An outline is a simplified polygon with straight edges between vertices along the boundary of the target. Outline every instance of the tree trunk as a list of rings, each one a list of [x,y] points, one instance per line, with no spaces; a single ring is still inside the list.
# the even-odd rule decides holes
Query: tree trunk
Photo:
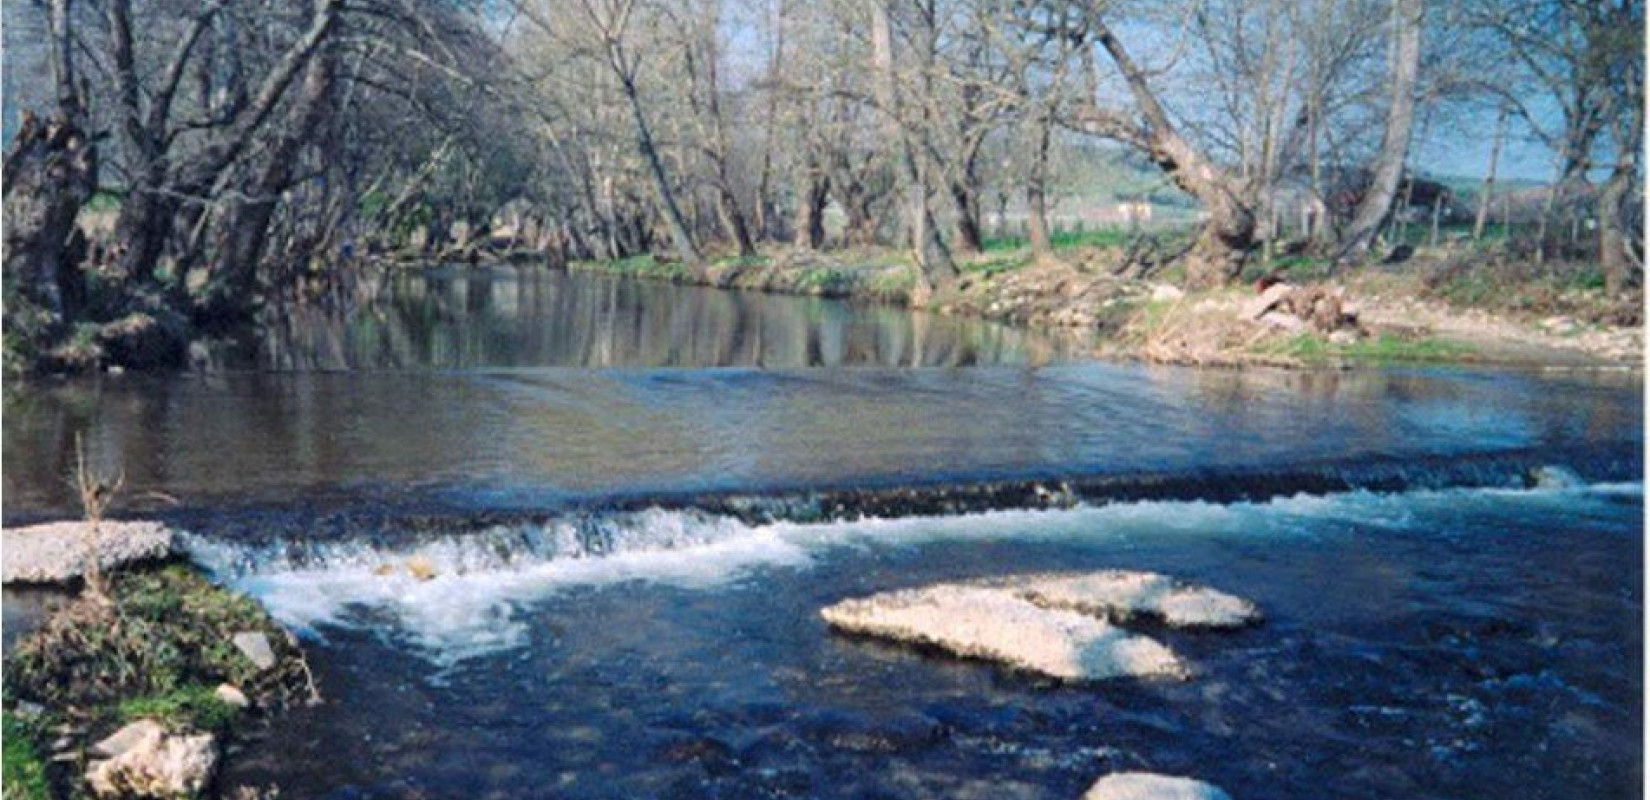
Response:
[[[918,269],[918,278],[911,297],[913,307],[925,305],[934,292],[956,279],[958,272],[938,233],[929,204],[927,182],[913,144],[901,120],[898,78],[895,69],[891,21],[887,0],[870,0],[872,18],[871,31],[877,102],[884,117],[887,140],[896,144],[896,159],[902,180],[913,253]]]
[[[331,55],[324,52],[318,54],[310,63],[287,130],[273,145],[262,169],[246,188],[245,197],[224,214],[209,293],[201,301],[202,316],[210,320],[241,320],[250,316],[258,286],[258,268],[268,234],[271,220],[278,206],[281,194],[290,188],[303,147],[313,139],[316,130],[332,111],[331,97],[334,84],[334,70]]]
[[[163,148],[170,94],[176,83],[171,74],[162,80],[163,91],[151,99],[152,111],[142,139],[154,157],[138,175],[117,216],[115,240],[117,274],[125,281],[147,280],[154,270],[172,231],[190,231],[203,213],[199,206],[181,206],[178,198],[207,196],[220,177],[240,160],[272,115],[287,91],[338,23],[344,0],[315,0],[308,27],[268,70],[252,102],[197,155],[182,164],[177,175],[166,169],[167,155]],[[199,33],[191,32],[180,44],[172,66],[181,72],[189,46]],[[176,287],[185,284],[180,274]]]
[[[95,191],[98,161],[96,150],[79,125],[78,101],[66,109],[59,109],[48,122],[27,114],[5,160],[4,195],[4,273],[6,282],[18,288],[23,297],[51,314],[54,322],[62,319],[66,311],[64,286],[68,270],[78,269],[78,265],[68,263],[68,244],[76,232],[77,213]],[[20,310],[8,308],[6,318],[9,326]]]
[[[1499,113],[1491,150],[1486,175],[1480,191],[1479,201],[1473,231],[1473,239],[1477,241],[1482,239],[1488,219],[1490,206],[1497,176],[1499,161],[1503,146],[1510,114],[1510,109],[1504,106]]]
[[[950,191],[955,208],[957,231],[956,250],[962,253],[976,255],[983,251],[983,237],[979,221],[977,195],[978,187],[971,187],[972,178],[966,178],[951,182]]]
[[[1392,97],[1381,147],[1373,166],[1371,183],[1361,199],[1341,246],[1337,261],[1344,262],[1363,258],[1367,255],[1377,235],[1392,213],[1407,159],[1416,108],[1415,95],[1420,63],[1422,26],[1424,11],[1423,0],[1393,0],[1393,17],[1396,39],[1392,68]]]
[[[51,52],[58,107],[47,121],[27,113],[4,161],[3,177],[4,213],[4,281],[23,297],[49,314],[48,324],[61,322],[65,313],[65,285],[79,265],[67,263],[70,239],[76,235],[76,217],[97,186],[98,152],[86,132],[86,107],[77,85],[72,46],[71,0],[52,0],[49,8]],[[23,309],[9,308],[4,316],[8,334],[24,321]]]
[[[1641,84],[1636,84],[1624,91],[1626,108],[1617,111],[1616,132],[1616,163],[1609,178],[1600,191],[1597,215],[1599,219],[1600,261],[1605,274],[1607,292],[1617,297],[1628,288],[1638,283],[1642,276],[1643,242],[1642,218],[1635,222],[1631,213],[1636,191],[1642,204],[1643,190],[1640,175],[1646,111],[1641,90],[1635,91]]]
[[[724,226],[735,241],[740,256],[748,258],[756,255],[756,248],[743,212],[739,205],[737,197],[731,188],[725,170],[719,168],[722,177],[718,184],[719,211]]]
[[[626,76],[621,76],[621,84],[632,115],[638,149],[648,166],[649,173],[654,185],[676,253],[683,262],[692,265],[701,262],[701,255],[691,236],[687,224],[677,203],[639,101],[638,93],[633,80]]]
[[[1217,288],[1238,276],[1255,240],[1256,220],[1252,202],[1246,199],[1240,182],[1179,134],[1148,82],[1144,71],[1135,64],[1125,48],[1103,21],[1094,20],[1095,36],[1119,69],[1144,121],[1143,125],[1110,112],[1092,111],[1090,123],[1101,134],[1127,143],[1143,151],[1180,188],[1200,200],[1207,218],[1185,263],[1188,287],[1196,289]]]
[[[1633,188],[1632,171],[1618,166],[1600,192],[1599,207],[1600,263],[1605,275],[1607,292],[1613,296],[1619,295],[1636,282],[1638,264],[1631,249],[1631,240],[1628,234],[1627,206],[1629,194]]]
[[[1052,114],[1047,112],[1039,117],[1032,146],[1032,158],[1027,177],[1026,194],[1028,213],[1027,235],[1033,255],[1039,261],[1053,258],[1053,250],[1048,224],[1046,190],[1048,164],[1051,140]]]
[[[801,177],[795,213],[795,244],[810,250],[817,250],[822,247],[825,235],[824,218],[829,195],[829,180],[816,168],[816,161],[810,153],[808,166]]]

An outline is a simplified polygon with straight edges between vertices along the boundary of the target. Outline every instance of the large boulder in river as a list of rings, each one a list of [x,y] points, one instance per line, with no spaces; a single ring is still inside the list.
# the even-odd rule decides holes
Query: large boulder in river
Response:
[[[1084,794],[1083,800],[1232,800],[1227,793],[1213,785],[1187,778],[1140,772],[1113,773],[1101,779]]]
[[[130,724],[92,747],[90,755],[101,760],[92,761],[85,777],[96,796],[102,798],[171,798],[197,795],[209,782],[218,762],[218,751],[214,738],[210,734],[170,735],[159,723],[152,720],[140,720]]]
[[[82,576],[88,566],[91,550],[88,539],[90,528],[86,521],[66,521],[23,527],[7,528],[2,531],[4,556],[0,563],[0,582],[51,583],[68,581]],[[103,520],[98,527],[96,551],[101,569],[108,570],[133,562],[167,557],[173,550],[173,533],[157,522]]]
[[[1124,676],[1185,675],[1185,668],[1168,648],[1153,639],[1126,631],[1115,626],[1148,619],[1173,627],[1207,629],[1243,627],[1261,621],[1260,611],[1246,599],[1150,572],[1111,570],[1087,573],[1018,575],[890,592],[839,603],[820,612],[837,630],[932,646],[960,656],[982,658],[1064,680],[1094,680]]]
[[[1132,676],[1181,676],[1186,671],[1170,649],[1152,639],[1124,631],[1099,618],[1071,611],[1041,607],[1002,588],[964,584],[942,584],[925,588],[897,591],[841,602],[821,610],[826,621],[839,630],[935,647],[960,656],[982,658],[1063,680],[1096,680]]]

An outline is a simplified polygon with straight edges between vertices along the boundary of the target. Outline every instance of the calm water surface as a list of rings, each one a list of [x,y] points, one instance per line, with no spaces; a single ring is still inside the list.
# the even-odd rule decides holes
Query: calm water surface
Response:
[[[1198,775],[1243,798],[1636,798],[1641,774],[1642,470],[1607,457],[1643,446],[1641,378],[1408,369],[1349,373],[1209,372],[1073,361],[1074,345],[983,323],[841,304],[532,271],[398,277],[382,300],[344,318],[313,314],[197,374],[164,378],[128,376],[12,387],[4,399],[4,512],[11,521],[71,513],[65,476],[79,431],[96,458],[125,469],[134,509],[188,520],[191,555],[223,580],[254,595],[308,639],[328,703],[295,713],[229,767],[227,782],[283,786],[283,798],[571,797],[1075,798],[1099,775],[1125,768]],[[816,611],[844,597],[938,580],[1041,569],[1157,569],[1253,598],[1269,617],[1261,628],[1219,635],[1154,631],[1197,668],[1192,681],[1063,686],[827,632]],[[1206,477],[1213,497],[1224,474],[1375,461],[1412,465],[1414,489],[1238,503],[1152,502],[937,518],[753,525],[688,509],[557,517],[564,503],[650,492],[696,493],[1163,472]],[[1522,473],[1486,477],[1487,488],[1419,489],[1450,462],[1510,451],[1563,468],[1533,490]],[[343,533],[322,521],[361,508],[423,510],[454,524],[412,539]],[[416,555],[438,566],[434,581],[374,573]],[[538,520],[479,527],[463,520],[502,509],[542,512]],[[272,507],[283,522],[278,534],[248,537]]]

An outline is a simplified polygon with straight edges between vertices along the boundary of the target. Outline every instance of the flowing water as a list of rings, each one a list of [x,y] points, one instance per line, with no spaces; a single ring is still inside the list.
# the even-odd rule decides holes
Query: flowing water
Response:
[[[191,556],[221,579],[254,595],[308,640],[327,703],[295,712],[230,764],[226,782],[282,785],[284,797],[812,797],[1075,798],[1100,774],[1128,768],[1194,775],[1244,798],[1636,797],[1641,782],[1643,433],[1641,378],[1405,369],[1351,373],[1204,372],[1073,361],[1069,344],[995,326],[817,300],[746,295],[546,273],[403,278],[372,312],[315,324],[255,348],[264,370],[30,386],[5,397],[5,514],[9,522],[68,514],[63,474],[79,430],[96,457],[125,467],[134,506],[185,527]],[[1261,627],[1223,634],[1153,631],[1194,666],[1193,678],[1068,686],[828,632],[817,609],[842,598],[945,579],[1105,567],[1159,570],[1254,599],[1268,616]],[[418,557],[438,573],[420,582],[402,567]]]

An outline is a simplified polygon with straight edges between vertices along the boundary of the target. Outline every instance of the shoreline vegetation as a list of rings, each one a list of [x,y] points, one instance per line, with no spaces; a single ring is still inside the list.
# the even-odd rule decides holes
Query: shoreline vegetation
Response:
[[[1413,251],[1405,262],[1336,273],[1322,258],[1294,257],[1253,264],[1233,286],[1193,292],[1182,291],[1177,265],[1134,264],[1145,244],[1117,231],[1062,237],[1055,258],[1039,259],[1017,241],[990,242],[981,257],[959,262],[961,276],[952,288],[932,296],[925,307],[940,313],[976,317],[1094,341],[1091,353],[1097,357],[1211,367],[1345,368],[1400,363],[1483,365],[1522,368],[1643,368],[1642,294],[1609,294],[1601,270],[1582,264],[1536,264],[1512,260],[1509,243],[1478,245],[1465,241]],[[755,256],[712,259],[702,270],[649,254],[620,260],[568,262],[571,271],[735,290],[812,296],[911,307],[916,270],[907,252],[865,247],[833,254],[777,247]],[[1284,314],[1273,308],[1251,314],[1265,289],[1279,284],[1333,299],[1340,319],[1315,325],[1309,309]]]
[[[289,708],[320,700],[301,646],[255,600],[214,584],[193,565],[171,559],[128,564],[107,576],[107,595],[86,590],[84,582],[46,613],[39,626],[14,644],[5,656],[4,765],[7,800],[104,797],[263,797],[259,789],[213,787],[221,763]]]
[[[217,787],[220,763],[285,709],[322,699],[300,643],[254,599],[218,585],[176,551],[173,531],[155,522],[109,520],[105,516],[125,486],[124,473],[105,474],[89,466],[79,437],[73,482],[80,497],[84,520],[5,530],[8,553],[6,583],[57,587],[64,591],[33,628],[7,647],[0,683],[4,722],[3,756],[5,800],[229,797],[245,800],[274,797],[275,789]]]
[[[259,5],[42,0],[13,9],[22,36],[6,57],[19,91],[6,122],[4,369],[8,375],[192,367],[213,343],[279,329],[301,304],[352,306],[375,260],[405,252],[426,263],[497,247],[554,265],[602,263],[642,275],[904,299],[912,306],[1099,331],[1120,350],[1158,361],[1201,365],[1338,363],[1403,359],[1534,364],[1627,360],[1605,325],[1640,326],[1643,277],[1644,3],[1539,2],[1531,8],[1473,1],[1444,14],[1418,0],[1301,4],[1047,2],[1029,8],[973,1],[762,4],[505,0],[504,5],[324,0],[281,12]],[[1553,335],[1452,314],[1455,307],[1495,309],[1525,295]],[[1280,278],[1300,289],[1234,324],[1245,289]],[[852,278],[866,267],[898,261],[905,271]],[[785,267],[766,279],[750,269],[767,262]],[[1602,297],[1571,303],[1578,284]],[[148,46],[163,31],[177,47]]]

